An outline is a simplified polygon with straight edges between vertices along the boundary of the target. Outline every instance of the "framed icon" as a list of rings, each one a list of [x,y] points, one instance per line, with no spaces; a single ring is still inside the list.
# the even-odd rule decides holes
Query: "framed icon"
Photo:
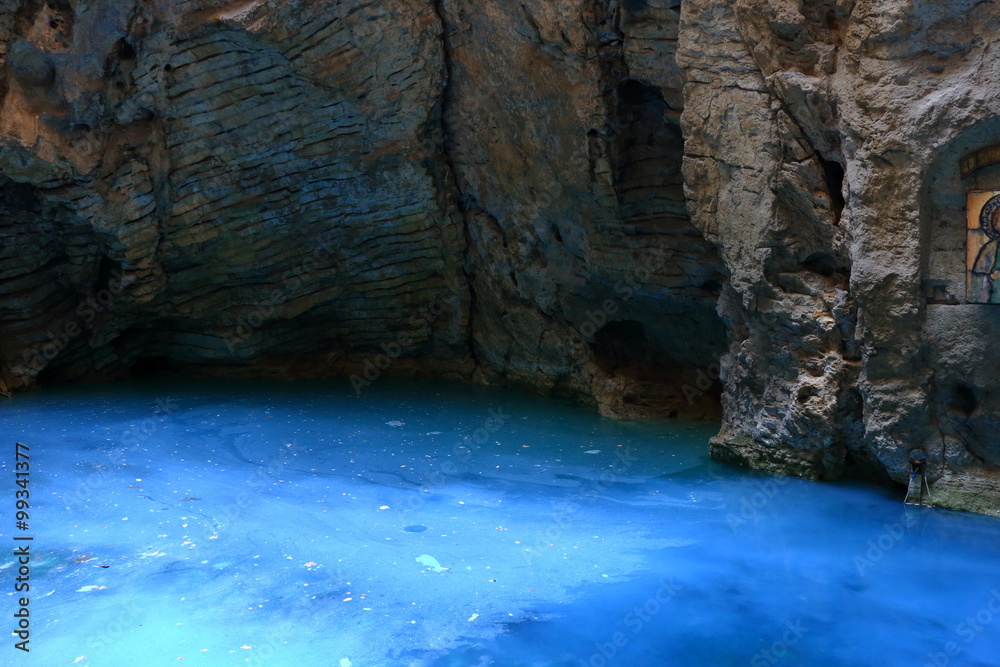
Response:
[[[968,303],[1000,304],[1000,243],[1000,191],[972,191],[967,196],[967,298]]]

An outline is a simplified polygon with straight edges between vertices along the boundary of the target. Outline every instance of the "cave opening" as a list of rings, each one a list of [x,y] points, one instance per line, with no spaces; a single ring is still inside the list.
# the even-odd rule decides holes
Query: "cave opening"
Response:
[[[646,413],[626,409],[623,414],[644,414],[674,417],[697,415],[714,418],[720,414],[723,388],[719,375],[718,359],[722,352],[721,341],[715,346],[710,331],[681,331],[653,329],[636,320],[619,320],[608,323],[594,334],[591,346],[594,362],[608,377],[617,378],[621,383],[614,386],[621,390],[621,396],[602,396],[602,410],[614,414],[612,406],[619,401],[625,405],[645,405]],[[682,348],[678,341],[693,338],[701,339],[695,349]]]
[[[183,373],[183,366],[179,364],[169,357],[164,355],[153,355],[139,357],[132,365],[128,373],[132,379],[139,380],[179,376]]]
[[[115,279],[120,277],[119,263],[115,260],[104,254],[101,258],[98,264],[96,279],[96,283],[98,290],[108,288]]]
[[[647,344],[644,326],[639,321],[611,321],[595,333],[592,345],[595,361],[600,368],[607,372],[611,372],[642,367],[648,359]]]

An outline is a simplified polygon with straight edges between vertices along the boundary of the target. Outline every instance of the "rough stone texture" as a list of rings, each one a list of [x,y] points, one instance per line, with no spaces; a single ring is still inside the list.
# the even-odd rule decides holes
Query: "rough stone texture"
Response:
[[[25,2],[5,4],[2,36],[6,48],[0,180],[3,196],[2,378],[12,390],[50,379],[119,375],[170,361],[193,372],[266,374],[280,377],[354,375],[359,391],[381,374],[423,374],[498,382],[584,397],[616,417],[658,414],[718,415],[718,384],[704,373],[725,347],[725,329],[714,311],[723,276],[715,250],[690,223],[681,186],[680,72],[672,56],[679,13],[671,6],[626,12],[615,4],[406,2],[387,8],[373,2],[205,2]]]
[[[678,8],[630,3],[633,13],[608,2],[579,2],[454,0],[443,2],[451,76],[444,121],[467,225],[470,284],[475,300],[471,339],[485,379],[595,396],[603,413],[636,417],[649,412],[711,414],[711,385],[690,391],[724,348],[724,330],[714,311],[722,276],[715,250],[692,225],[684,201],[680,170],[682,157],[680,76],[673,55]]]
[[[610,416],[714,415],[721,395],[723,426],[711,449],[717,458],[823,480],[856,471],[905,483],[910,449],[925,448],[934,497],[951,507],[998,508],[1000,358],[993,345],[1000,309],[964,304],[965,192],[1000,187],[1000,165],[962,177],[958,161],[971,151],[1000,142],[999,65],[988,50],[1000,35],[994,2],[907,0],[539,0],[401,0],[397,2],[261,0],[251,2],[0,0],[0,391],[26,389],[48,380],[121,376],[171,364],[196,372],[287,377],[353,375],[359,390],[382,374],[420,374],[496,383],[582,397]]]
[[[0,23],[7,34],[0,171],[3,258],[0,309],[3,331],[3,376],[11,390],[41,379],[120,374],[147,357],[211,366],[217,372],[253,363],[254,371],[285,376],[361,373],[386,344],[399,360],[394,370],[469,377],[474,366],[468,347],[469,295],[463,271],[465,241],[450,172],[433,137],[444,78],[439,22],[432,6],[414,0],[392,13],[376,4],[296,3],[130,2],[50,3],[13,2]]]
[[[991,346],[1000,312],[989,307],[964,304],[965,192],[1000,185],[995,167],[961,179],[958,160],[971,150],[998,143],[1000,105],[989,82],[997,81],[997,63],[987,53],[999,30],[994,3],[851,0],[806,3],[766,0],[687,0],[683,10],[679,60],[686,76],[684,176],[694,222],[717,246],[730,274],[719,309],[730,330],[730,349],[723,362],[726,421],[712,448],[717,456],[819,478],[836,477],[848,464],[883,471],[894,481],[906,482],[910,449],[925,448],[935,492],[951,506],[983,511],[987,503],[1000,506],[994,472],[1000,463],[1000,440],[996,439],[998,356]],[[967,481],[977,501],[965,503],[961,488]]]

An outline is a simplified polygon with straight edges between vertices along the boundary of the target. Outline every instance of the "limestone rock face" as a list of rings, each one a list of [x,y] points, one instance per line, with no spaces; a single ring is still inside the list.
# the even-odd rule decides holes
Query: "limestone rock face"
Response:
[[[845,0],[810,3],[757,0],[688,0],[684,5],[678,58],[685,75],[685,182],[695,224],[716,244],[730,274],[719,308],[730,332],[730,347],[723,363],[726,421],[712,448],[717,456],[814,477],[835,477],[845,464],[873,465],[901,483],[907,476],[909,451],[926,449],[931,479],[941,478],[939,499],[950,506],[970,506],[955,489],[967,482],[983,512],[982,493],[1000,462],[1000,442],[993,427],[1000,413],[995,387],[998,355],[988,348],[1000,313],[994,307],[965,304],[965,195],[969,190],[998,188],[1000,175],[994,166],[963,177],[959,160],[970,151],[998,143],[997,63],[987,53],[1000,28],[991,3]]]
[[[382,375],[422,375],[495,383],[584,398],[609,416],[719,416],[724,424],[711,449],[716,457],[813,478],[835,478],[850,468],[904,483],[911,449],[925,449],[941,503],[989,512],[997,494],[1000,355],[993,344],[1000,308],[965,303],[965,195],[972,190],[1000,189],[1000,165],[962,171],[963,157],[1000,142],[999,66],[988,50],[1000,33],[992,2],[905,0],[546,0],[252,1],[166,0],[0,0],[0,391],[22,390],[50,380],[119,377],[171,364],[198,373],[312,377],[349,376],[359,391]]]

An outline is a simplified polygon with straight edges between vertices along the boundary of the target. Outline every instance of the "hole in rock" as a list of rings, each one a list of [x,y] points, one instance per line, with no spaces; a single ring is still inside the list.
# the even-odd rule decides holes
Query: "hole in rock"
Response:
[[[112,280],[120,278],[120,272],[118,262],[106,256],[102,256],[98,267],[97,280],[97,285],[99,289],[108,288]]]
[[[824,173],[825,179],[829,192],[832,207],[835,218],[834,224],[838,224],[845,206],[845,200],[843,194],[843,183],[845,176],[845,172],[843,167],[839,162],[826,160],[819,155],[819,161]]]
[[[721,290],[722,286],[721,282],[717,280],[709,280],[700,285],[700,289],[707,292],[714,294],[718,294]]]
[[[974,389],[964,384],[957,384],[951,391],[947,403],[947,407],[949,411],[957,413],[967,418],[971,416],[976,410],[978,406],[978,401]]]
[[[842,269],[839,262],[833,257],[824,253],[813,253],[801,262],[801,266],[805,269],[815,273],[818,273],[824,276],[830,276]]]
[[[553,224],[552,227],[552,232],[555,239],[558,243],[563,243],[563,238],[559,229],[557,225]]]
[[[605,371],[611,371],[641,365],[646,359],[646,338],[644,328],[641,323],[633,321],[615,321],[608,324],[595,333],[592,346],[597,364]]]
[[[813,397],[819,396],[819,391],[816,387],[809,385],[805,385],[798,390],[797,401],[801,404],[806,402]]]
[[[137,54],[133,46],[124,40],[119,40],[117,48],[117,54],[119,59],[124,60],[136,60]]]

